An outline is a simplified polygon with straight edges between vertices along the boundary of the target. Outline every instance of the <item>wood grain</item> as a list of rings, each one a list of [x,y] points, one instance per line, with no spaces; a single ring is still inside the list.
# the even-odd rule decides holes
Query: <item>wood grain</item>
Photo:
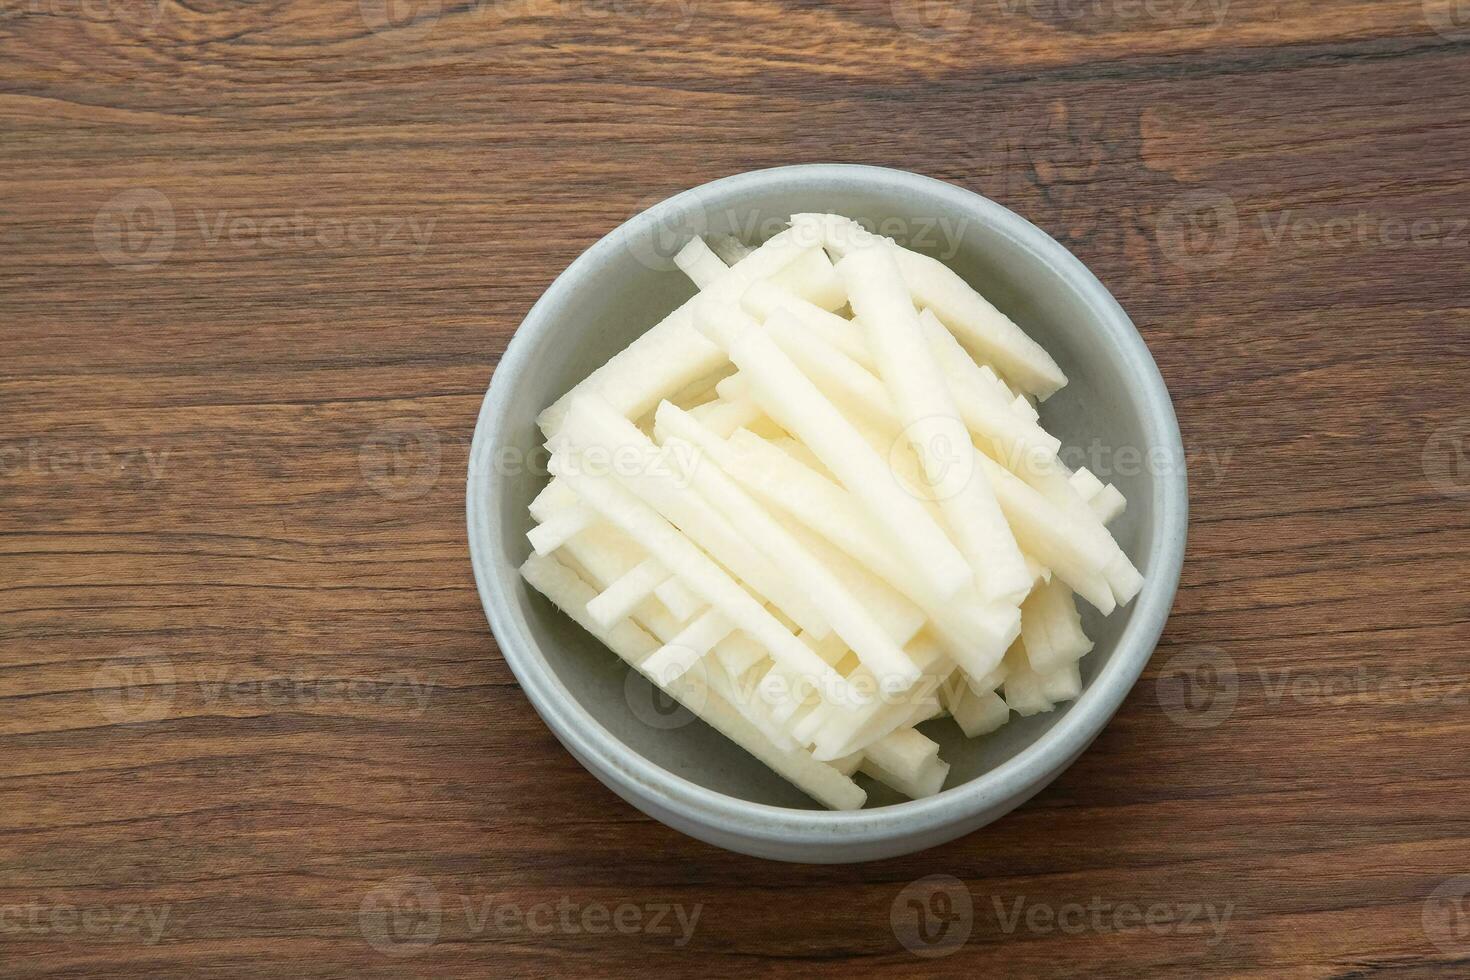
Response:
[[[1470,461],[1470,186],[1470,17],[1442,0],[875,0],[847,5],[699,0],[225,3],[217,0],[3,0],[0,20],[0,792],[0,976],[154,976],[932,975],[1043,977],[1456,977],[1470,966],[1470,665]],[[499,657],[475,596],[464,542],[462,476],[479,398],[512,331],[541,290],[581,249],[643,205],[684,187],[757,166],[836,159],[912,168],[992,195],[1046,228],[1093,268],[1139,324],[1175,397],[1190,456],[1192,524],[1183,588],[1153,665],[1094,749],[1029,805],[981,833],[916,856],[854,867],[777,866],[714,850],[652,822],[607,793],[553,741]]]

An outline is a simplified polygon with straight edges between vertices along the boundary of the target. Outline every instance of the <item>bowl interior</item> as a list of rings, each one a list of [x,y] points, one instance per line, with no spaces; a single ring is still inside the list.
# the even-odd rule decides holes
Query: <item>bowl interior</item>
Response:
[[[1121,546],[1149,577],[1162,447],[1151,446],[1137,364],[1127,356],[1117,321],[1078,288],[1077,273],[996,222],[1003,209],[979,199],[935,182],[929,192],[888,178],[883,170],[843,168],[852,178],[834,179],[817,168],[800,168],[776,179],[723,181],[673,198],[598,243],[565,272],[529,317],[515,343],[527,345],[512,376],[494,378],[494,386],[506,386],[491,424],[488,539],[475,543],[491,554],[496,580],[527,623],[527,637],[499,637],[501,644],[524,642],[539,650],[569,693],[616,739],[668,771],[710,789],[747,801],[814,810],[818,806],[710,728],[667,705],[647,682],[520,581],[515,570],[527,555],[528,503],[547,481],[536,414],[695,292],[670,258],[692,234],[731,234],[755,242],[776,233],[794,211],[839,212],[949,264],[1050,351],[1071,382],[1041,406],[1042,421],[1066,446],[1069,465],[1085,465],[1125,494],[1129,508],[1111,527]],[[947,789],[989,771],[1035,742],[1070,710],[1066,705],[1051,713],[1013,720],[996,733],[971,741],[947,718],[923,725],[952,766]],[[1083,681],[1090,682],[1111,658],[1137,602],[1104,618],[1082,602],[1084,626],[1096,647],[1082,662]],[[899,802],[901,797],[861,776],[873,807]]]

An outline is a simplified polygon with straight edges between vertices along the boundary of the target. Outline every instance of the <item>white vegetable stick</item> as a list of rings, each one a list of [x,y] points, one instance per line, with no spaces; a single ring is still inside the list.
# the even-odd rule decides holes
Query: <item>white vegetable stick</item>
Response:
[[[654,594],[670,613],[680,622],[686,621],[699,611],[701,604],[698,598],[685,586],[675,578],[670,577],[654,589]]]
[[[904,280],[917,305],[929,307],[982,360],[993,362],[1009,377],[1014,378],[1029,391],[1044,398],[1065,385],[1068,379],[1048,353],[953,271],[939,261],[895,245],[890,245]],[[793,229],[805,243],[817,238],[835,253],[843,257],[853,250],[889,241],[870,234],[854,222],[836,215],[793,215]]]
[[[939,745],[913,728],[905,728],[894,732],[869,746],[864,752],[866,759],[877,763],[892,772],[915,778],[926,766],[938,759]]]
[[[710,401],[714,396],[718,383],[733,371],[733,366],[725,365],[720,369],[696,380],[668,397],[668,400],[683,408],[690,409]]]
[[[805,300],[771,280],[759,280],[748,286],[741,299],[741,306],[757,320],[763,323],[778,309],[785,309],[799,320],[803,327],[871,372],[877,372],[877,363],[867,343],[865,332],[861,325]]]
[[[727,399],[722,395],[720,400],[708,403],[693,410],[695,417],[715,432],[727,435],[742,427],[748,427],[762,417],[762,411],[752,398],[746,397]]]
[[[537,522],[544,523],[558,512],[576,506],[578,502],[575,494],[560,481],[552,479],[537,495],[528,507],[530,514]]]
[[[972,692],[981,695],[994,692],[1002,686],[1009,671],[1009,667],[1003,662],[988,674],[977,677],[972,676],[968,677],[969,687]]]
[[[825,806],[833,809],[860,810],[867,794],[850,779],[832,767],[815,761],[808,752],[800,749],[779,750],[721,697],[690,682],[671,685],[670,694],[726,737],[735,742],[774,771]],[[585,603],[594,595],[592,588],[564,565],[551,558],[532,556],[520,569],[524,579],[627,663],[636,667],[656,649],[656,641],[640,628],[625,620],[609,631],[601,628],[585,614]]]
[[[566,563],[575,565],[588,581],[594,584],[609,584],[628,572],[647,557],[647,552],[619,529],[600,517],[597,523],[567,541],[556,557]]]
[[[852,250],[838,266],[856,316],[866,323],[869,346],[880,363],[880,372],[909,439],[923,465],[929,486],[937,492],[939,506],[971,567],[983,598],[1001,601],[1018,601],[1029,590],[1032,578],[1026,571],[1021,553],[985,475],[973,466],[974,451],[968,430],[939,365],[930,349],[892,250],[876,247]]]
[[[718,643],[734,631],[734,626],[720,611],[709,609],[691,622],[650,657],[645,664],[645,672],[666,682],[679,678],[701,659]]]
[[[925,643],[921,637],[911,643],[908,650],[924,673],[923,679],[896,698],[880,696],[858,711],[841,712],[825,704],[819,708],[820,716],[792,731],[793,737],[802,742],[811,741],[816,758],[825,760],[848,755],[902,727],[910,726],[932,715],[939,705],[937,690],[943,679],[953,671],[953,664],[931,643]]]
[[[1016,414],[1024,416],[1032,421],[1039,421],[1039,414],[1034,406],[1029,399],[1022,395],[1016,395],[1012,403],[1012,409]]]
[[[1039,594],[1034,592],[1021,606],[1022,626],[1021,634],[1028,661],[1031,667],[1039,672],[1049,669],[1057,664],[1065,661],[1054,649],[1049,635],[1047,619],[1041,603]]]
[[[981,453],[977,459],[990,478],[1003,511],[1021,547],[1106,615],[1116,606],[1116,600],[1101,572],[1109,559],[1106,553],[1101,554],[1075,531],[1074,523],[1031,487]]]
[[[549,519],[533,528],[527,535],[535,553],[542,556],[548,555],[564,544],[568,539],[584,530],[595,521],[597,515],[588,508],[578,505],[574,505],[553,515]]]
[[[1118,603],[1124,605],[1131,601],[1143,587],[1143,577],[1123,552],[1119,549],[1104,569],[1103,574]]]
[[[950,770],[950,765],[937,759],[918,773],[911,776],[893,771],[875,761],[865,752],[859,770],[913,799],[918,799],[936,795],[941,790]]]
[[[572,548],[580,538],[591,538],[597,543],[574,549],[576,557],[585,564],[593,560],[586,552],[593,546],[609,556],[617,555],[624,566],[616,574],[598,575],[610,583],[615,578],[630,571],[643,557],[642,551],[617,530],[599,519],[598,523],[564,543],[563,547]],[[654,594],[680,623],[687,620],[701,608],[702,604],[688,589],[671,576],[667,578],[653,590]],[[530,506],[534,516],[544,520],[547,515],[570,506],[581,506],[574,493],[560,481],[554,478]]]
[[[810,542],[802,542],[743,491],[719,466],[717,456],[725,443],[701,428],[700,424],[667,402],[656,412],[656,424],[665,445],[690,447],[685,459],[703,458],[685,473],[694,488],[714,504],[761,551],[801,583],[824,618],[876,676],[917,680],[919,672],[901,648],[922,622],[921,614],[908,635],[895,640],[854,594],[810,548]]]
[[[681,448],[662,449],[595,394],[584,394],[574,401],[566,417],[559,440],[579,451],[596,450],[609,464],[596,470],[610,472],[615,479],[651,507],[806,630],[824,636],[831,627],[792,577],[751,544],[715,507],[698,494],[689,492],[676,457]]]
[[[1054,703],[1073,700],[1079,697],[1082,691],[1082,683],[1079,666],[1076,662],[1063,666],[1042,677],[1042,693]]]
[[[778,287],[797,293],[824,310],[836,310],[845,305],[848,300],[842,282],[834,269],[833,264],[821,247],[813,247],[769,278]]]
[[[862,760],[862,752],[856,752],[846,757],[829,763],[833,768],[845,775],[851,777],[858,769]]]
[[[764,650],[742,633],[730,633],[714,645],[712,661],[706,661],[703,677],[718,693],[779,748],[794,748],[797,744],[778,725],[765,704],[737,681],[751,666],[767,657]],[[592,585],[610,585],[633,560],[631,556],[641,551],[621,532],[604,521],[567,544],[569,563],[588,568],[580,572]],[[665,644],[673,643],[683,630],[682,620],[651,602],[645,602],[632,612],[632,620]]]
[[[903,588],[910,594],[922,590],[904,559],[874,528],[864,509],[849,492],[771,443],[744,429],[735,431],[721,452],[709,454],[751,491],[795,517],[897,588]]]
[[[726,358],[723,350],[693,328],[693,302],[707,296],[718,302],[735,303],[746,286],[757,279],[767,278],[802,255],[810,246],[803,246],[790,229],[772,238],[731,269],[725,275],[639,337],[544,411],[537,422],[548,439],[558,432],[575,393],[596,392],[609,401],[620,414],[636,419],[654,408],[663,399],[722,366]]]
[[[654,559],[646,559],[612,583],[587,604],[587,614],[603,628],[611,628],[616,622],[629,616],[632,610],[653,594],[655,588],[671,577],[668,571]]]
[[[726,265],[733,266],[751,254],[752,248],[732,235],[712,235],[707,238],[707,242],[712,250]]]
[[[965,425],[998,461],[1018,472],[1034,460],[1054,459],[1061,443],[1030,421],[1017,418],[1009,409],[1004,398],[988,390],[988,384],[996,382],[993,375],[979,368],[931,314],[919,319],[927,334],[934,330],[948,347],[941,366]],[[901,427],[895,405],[882,381],[848,353],[847,349],[830,342],[835,329],[815,330],[812,325],[822,322],[815,314],[831,317],[807,303],[808,316],[804,319],[786,307],[777,308],[800,320],[800,329],[778,319],[768,319],[767,327],[782,348],[828,397],[832,398],[881,427],[892,428],[895,436]],[[737,371],[718,386],[725,397],[749,391],[748,381]],[[746,294],[769,285],[756,282]],[[942,341],[927,336],[932,349]],[[971,373],[966,373],[960,363],[968,364]]]
[[[915,799],[936,794],[941,789],[949,768],[938,756],[939,745],[910,727],[896,731],[864,749],[860,770]]]
[[[1040,564],[1033,556],[1022,553],[1026,563],[1028,575],[1032,576],[1033,586],[1037,583],[1049,582],[1051,579],[1051,570]]]
[[[788,435],[781,437],[769,437],[761,435],[772,444],[816,473],[835,483],[836,479],[807,447],[797,440]],[[762,434],[750,430],[757,435]]]
[[[914,690],[915,696],[897,704],[881,704],[879,709],[849,723],[842,715],[832,714],[821,731],[817,733],[812,748],[813,757],[821,761],[844,757],[856,751],[861,751],[899,728],[912,725],[916,716],[927,716],[938,708],[938,700],[934,692],[940,682],[938,677],[927,677]],[[858,713],[848,712],[848,716],[856,717]]]
[[[1009,720],[1010,709],[1003,699],[996,693],[978,694],[962,683],[948,702],[951,715],[967,737],[972,738],[997,730]]]
[[[907,559],[873,531],[866,513],[847,491],[774,445],[743,430],[736,432],[718,458],[728,471],[754,492],[813,530],[919,606],[949,655],[968,669],[984,674],[997,664],[1014,637],[1015,622],[1010,612],[983,609],[977,596],[939,598],[913,570]]]
[[[674,256],[674,264],[688,276],[698,289],[703,290],[720,280],[728,270],[728,266],[710,249],[703,239],[695,236]]]
[[[1054,582],[1038,588],[1036,594],[1041,614],[1046,620],[1046,631],[1051,643],[1053,653],[1061,661],[1053,665],[1037,665],[1034,655],[1031,659],[1033,666],[1045,673],[1047,666],[1059,666],[1074,662],[1091,651],[1093,644],[1083,631],[1080,617],[1071,590],[1062,583]]]
[[[1054,458],[1061,449],[1060,441],[1043,430],[1033,417],[1028,419],[1018,416],[1003,394],[1004,386],[988,371],[974,361],[929,309],[924,309],[919,315],[920,326],[930,351],[939,362],[950,390],[968,425],[976,435],[994,442],[1007,457],[1001,461],[1015,472],[1018,465],[1025,465],[1027,454],[1036,453],[1044,459]],[[1018,457],[1015,463],[1010,460],[1011,453]]]
[[[927,617],[919,607],[880,578],[857,564],[835,547],[788,515],[776,513],[775,520],[802,545],[837,581],[871,617],[884,633],[900,648],[914,638],[925,624]],[[840,636],[834,627],[833,636]]]
[[[897,551],[906,554],[918,572],[927,578],[932,589],[943,597],[953,596],[974,578],[965,560],[919,502],[894,483],[885,464],[844,417],[758,326],[734,339],[729,356],[748,375],[756,400],[781,426],[798,437],[857,498]]]
[[[806,330],[788,311],[781,309],[772,314],[765,323],[765,329],[781,348],[824,395],[851,411],[861,412],[871,422],[891,427],[896,435],[902,427],[890,393],[880,378],[814,333]],[[749,388],[748,381],[742,380],[732,384]],[[733,377],[744,379],[738,371]]]
[[[1094,520],[1090,512],[1079,521],[1069,521],[1048,500],[1018,478],[1002,480],[990,471],[1000,465],[976,452],[975,459],[991,478],[1000,508],[1013,535],[1019,535],[1018,519],[1045,534],[1044,555],[1036,555],[1025,573],[1028,585],[1036,576],[1036,567],[1049,568],[1058,561],[1066,567],[1069,583],[1100,608],[1110,612],[1116,600],[1101,573],[1108,552],[1116,548],[1109,538],[1101,538],[1080,523]],[[863,418],[849,417],[875,449],[892,445],[897,429],[892,403],[876,379],[851,362],[844,364],[842,354],[830,348],[823,349],[820,340],[785,327],[778,322],[766,325],[781,347],[800,360],[799,367],[811,367],[819,388],[823,382],[850,393],[844,404],[866,408]],[[916,496],[924,496],[926,482],[915,465],[906,483]],[[1020,454],[1007,454],[1011,460],[1022,461],[1040,459],[1035,453],[1023,450]],[[1090,543],[1089,549],[1071,540],[1074,535]],[[890,466],[904,462],[889,453]],[[1068,559],[1067,553],[1081,548]],[[900,467],[901,475],[909,472]]]
[[[1024,717],[1041,712],[1050,712],[1059,702],[1076,699],[1081,693],[1080,670],[1075,662],[1046,673],[1036,671],[1029,664],[1029,657],[1022,642],[1008,652],[1006,661],[1009,671],[1003,689],[1004,699],[1011,708]]]
[[[1089,507],[1101,522],[1106,525],[1122,514],[1126,508],[1126,499],[1114,484],[1108,484],[1098,493],[1088,501]]]
[[[1090,502],[1104,488],[1104,484],[1089,470],[1085,467],[1081,467],[1071,474],[1069,482],[1080,497],[1085,501]]]
[[[775,661],[798,673],[819,679],[830,700],[849,705],[859,705],[863,699],[850,690],[844,679],[828,666],[679,530],[614,480],[587,476],[574,466],[566,466],[561,454],[552,456],[551,465],[554,474],[564,477],[580,498],[625,532],[701,596],[764,647]]]
[[[763,648],[744,633],[736,632],[725,638],[714,651],[723,666],[733,679],[743,678],[748,671],[767,657]]]
[[[747,379],[738,370],[721,381],[715,388],[720,398],[729,401],[737,401],[749,397],[749,385]]]
[[[1043,678],[1026,663],[1008,663],[1009,670],[1007,678],[1002,690],[1003,697],[1010,709],[1022,717],[1028,717],[1035,714],[1053,710],[1054,702],[1043,692]],[[1020,660],[1026,659],[1024,652]]]

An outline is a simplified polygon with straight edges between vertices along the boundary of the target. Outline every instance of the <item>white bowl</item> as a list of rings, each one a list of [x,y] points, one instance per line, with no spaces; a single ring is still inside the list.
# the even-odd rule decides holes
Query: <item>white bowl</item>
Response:
[[[889,857],[946,842],[995,820],[1036,794],[1084,751],[1116,711],[1146,663],[1161,633],[1179,580],[1186,534],[1187,490],[1181,439],[1168,393],[1147,348],[1126,314],[1083,264],[1041,230],[994,202],[948,184],[901,171],[851,165],[807,165],[757,171],[719,180],[668,199],[614,230],[573,261],[532,308],[505,352],[481,410],[470,457],[467,497],[469,543],[480,596],[503,655],[538,712],[569,751],[603,783],[638,809],[696,838],[746,854],[791,861],[842,862]],[[1105,619],[1084,608],[1084,625],[1097,646],[1082,662],[1085,688],[1081,698],[1050,713],[1014,719],[995,734],[968,741],[948,719],[925,723],[952,768],[945,791],[931,798],[906,802],[874,786],[866,810],[829,813],[703,724],[655,712],[652,686],[525,585],[516,571],[527,555],[528,504],[547,479],[536,414],[694,292],[669,259],[691,234],[728,232],[767,238],[785,217],[800,211],[840,212],[947,262],[1048,349],[1069,376],[1069,385],[1041,406],[1044,423],[1068,447],[1101,451],[1078,458],[1126,495],[1129,508],[1111,529],[1147,580],[1133,603]]]

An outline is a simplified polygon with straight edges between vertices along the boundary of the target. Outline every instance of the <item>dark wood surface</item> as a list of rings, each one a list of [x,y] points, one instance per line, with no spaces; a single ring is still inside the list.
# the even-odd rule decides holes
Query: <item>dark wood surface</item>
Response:
[[[1470,9],[1437,0],[899,0],[830,6],[809,2],[457,0],[3,0],[0,19],[0,976],[272,976],[809,975],[1452,977],[1469,975],[1470,801],[1470,299]],[[662,827],[611,796],[552,740],[498,656],[473,588],[464,538],[462,475],[478,402],[508,337],[545,285],[583,248],[632,212],[675,190],[754,167],[831,159],[898,166],[950,180],[1004,201],[1062,240],[1096,271],[1138,322],[1175,397],[1192,464],[1190,549],[1174,614],[1150,669],[1095,747],[1035,801],[979,834],[915,856],[851,867],[789,867],[727,854]],[[689,939],[659,905],[699,915]]]

